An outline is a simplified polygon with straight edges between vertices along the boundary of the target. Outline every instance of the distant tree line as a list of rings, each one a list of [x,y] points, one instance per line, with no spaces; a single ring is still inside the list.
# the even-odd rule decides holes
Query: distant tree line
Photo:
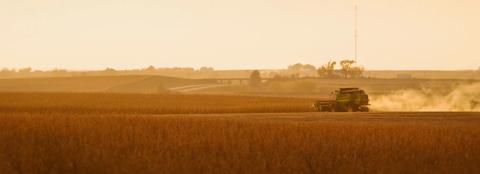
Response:
[[[71,71],[64,69],[60,69],[56,68],[51,70],[35,70],[30,67],[16,69],[12,69],[6,68],[0,69],[0,77],[18,77],[41,76],[72,76],[95,75],[104,75],[127,74],[149,73],[176,72],[215,72],[214,68],[210,67],[203,67],[196,69],[189,67],[181,67],[161,68],[157,68],[152,65],[145,68],[139,69],[119,70],[113,69],[115,68],[108,67],[102,70],[90,71]]]
[[[293,79],[308,77],[336,78],[361,78],[364,71],[363,67],[356,65],[356,61],[346,59],[339,62],[340,69],[336,69],[337,61],[329,61],[317,69],[316,67],[310,64],[303,64],[299,63],[293,64],[288,66],[286,73],[281,74],[281,72],[272,72],[264,74],[268,76],[274,81],[281,81],[285,80],[287,81]],[[262,82],[261,72],[257,70],[253,70],[250,75],[250,86],[256,88],[260,86]],[[315,86],[306,82],[304,83],[294,84],[294,88],[302,89],[304,91],[308,91],[315,88]]]
[[[364,71],[363,67],[356,65],[356,62],[354,60],[350,60],[346,59],[348,60],[343,60],[339,62],[339,64],[335,61],[329,61],[317,68],[313,65],[309,64],[303,64],[299,63],[293,64],[288,66],[286,73],[274,72],[267,74],[270,77],[277,80],[284,79],[298,78],[309,77],[335,78],[358,78],[362,77]],[[339,65],[338,69],[336,65]]]
[[[189,77],[194,74],[198,77],[216,77],[216,72],[214,68],[205,66],[197,69],[189,67],[175,67],[163,68],[165,67],[158,68],[152,65],[143,68],[137,69],[119,70],[109,67],[102,70],[92,71],[71,71],[64,69],[54,69],[45,71],[35,70],[29,67],[17,69],[12,69],[4,68],[0,70],[0,77],[36,77],[59,76],[74,76],[97,75],[114,75],[137,74],[159,74],[174,75],[182,74],[184,76]],[[361,77],[364,70],[362,67],[354,65],[356,62],[352,60],[343,60],[339,63],[340,68],[336,70],[337,62],[333,61],[330,61],[316,69],[315,65],[297,63],[288,66],[286,70],[279,70],[276,72],[265,72],[259,71],[257,75],[277,79],[285,79],[311,77],[334,78],[357,78]]]

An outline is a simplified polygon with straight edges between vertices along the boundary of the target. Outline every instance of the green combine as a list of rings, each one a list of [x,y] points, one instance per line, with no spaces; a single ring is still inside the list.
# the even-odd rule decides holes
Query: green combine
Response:
[[[313,106],[316,111],[321,112],[369,112],[368,104],[369,106],[369,100],[368,96],[365,91],[358,88],[341,88],[338,90],[334,91],[330,97],[330,100],[319,100],[315,102]]]

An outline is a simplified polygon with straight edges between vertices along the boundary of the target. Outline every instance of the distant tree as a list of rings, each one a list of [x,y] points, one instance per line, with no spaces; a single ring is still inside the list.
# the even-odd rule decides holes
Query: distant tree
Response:
[[[104,71],[107,72],[115,72],[116,70],[112,68],[107,67]]]
[[[299,73],[300,76],[303,77],[312,77],[316,75],[317,74],[316,71],[316,67],[312,65],[308,64],[304,64],[301,69]]]
[[[145,71],[152,72],[156,70],[156,68],[152,65],[148,66],[145,70]]]
[[[32,68],[30,67],[26,67],[28,68],[23,68],[18,70],[19,73],[28,73],[32,72]]]
[[[314,70],[316,69],[315,66],[314,66],[310,64],[306,64],[296,63],[297,64],[289,65],[287,69],[291,71],[300,71],[301,69]]]
[[[288,68],[289,73],[299,77],[304,77],[315,76],[316,72],[316,67],[312,65],[308,64],[307,64],[295,63],[297,64],[289,65]]]
[[[299,63],[295,63],[297,64],[290,65],[288,66],[288,70],[291,71],[298,73],[302,68],[303,66],[303,64]]]
[[[63,76],[68,75],[68,71],[64,69],[55,68],[55,69],[48,71],[51,73],[55,76]]]
[[[364,73],[364,68],[360,66],[354,66],[356,62],[353,60],[343,60],[340,62],[341,68],[342,66],[341,71],[344,76],[344,78],[348,78],[349,76],[352,78],[357,78],[362,77],[363,71]]]
[[[353,64],[355,64],[355,61],[353,60],[343,60],[340,62],[341,68],[342,66],[341,71],[344,76],[344,78],[348,78],[348,76],[351,72],[350,73]]]
[[[261,83],[261,79],[260,72],[257,70],[255,70],[251,73],[250,78],[250,86],[254,87],[258,87]]]
[[[336,62],[334,61],[329,61],[317,70],[319,76],[328,77],[332,77],[335,70],[335,68]]]
[[[117,71],[115,69],[111,68],[106,68],[103,72],[103,73],[108,74],[113,74]]]
[[[310,64],[306,64],[302,66],[302,69],[306,70],[310,70],[315,71],[316,69],[316,67]]]
[[[327,71],[326,67],[322,66],[323,67],[319,67],[317,71],[317,75],[321,77],[327,77]]]
[[[204,67],[206,66],[202,67],[201,66],[200,71],[214,71],[214,68],[210,67]]]

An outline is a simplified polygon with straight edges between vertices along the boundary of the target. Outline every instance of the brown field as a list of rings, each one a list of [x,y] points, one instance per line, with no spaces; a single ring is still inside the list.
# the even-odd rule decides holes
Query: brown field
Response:
[[[280,112],[308,112],[313,111],[311,106],[314,100],[313,99],[267,97],[243,96],[211,95],[197,95],[171,94],[136,94],[114,93],[0,93],[0,112],[37,112],[50,113],[54,112],[71,113],[105,113],[128,114],[201,114],[224,113],[257,113]]]
[[[29,78],[7,79],[0,79],[0,91],[5,92],[113,92],[120,93],[118,92],[131,93],[156,93],[160,90],[164,90],[171,87],[189,85],[199,83],[203,83],[202,81],[176,78],[160,76],[148,76],[130,75],[128,76],[93,76],[71,77],[61,77],[39,78]]]
[[[324,97],[328,96],[330,92],[341,87],[358,87],[364,89],[371,95],[384,95],[395,91],[407,89],[421,89],[425,88],[442,91],[450,90],[454,84],[465,84],[479,82],[478,80],[442,79],[433,80],[429,79],[290,79],[292,80],[266,82],[258,89],[251,90],[248,85],[242,84],[225,84],[210,88],[201,88],[197,90],[190,91],[187,93],[252,95],[257,96],[279,96],[302,97]],[[215,86],[217,82],[210,80],[201,80],[174,78],[175,77],[136,75],[118,75],[116,76],[91,76],[73,77],[37,78],[0,79],[0,92],[88,92],[131,93],[141,93],[148,94],[165,93],[172,89],[195,85],[210,85]],[[174,90],[170,92],[178,92]]]
[[[155,95],[129,94],[59,93],[2,93],[0,103],[0,173],[186,173],[480,173],[480,113],[465,113],[317,113],[309,112],[310,99],[275,98],[260,97],[196,95],[161,94]],[[305,112],[301,113],[256,113],[252,112]]]

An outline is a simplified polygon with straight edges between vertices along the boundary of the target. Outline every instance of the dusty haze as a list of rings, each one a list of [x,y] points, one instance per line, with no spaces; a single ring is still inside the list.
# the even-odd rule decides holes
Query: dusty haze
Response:
[[[429,88],[402,90],[395,91],[391,94],[374,97],[371,103],[371,109],[378,111],[480,111],[480,83],[472,83],[470,84],[456,84],[452,86],[446,91],[440,91]],[[447,85],[445,88],[449,88]]]

